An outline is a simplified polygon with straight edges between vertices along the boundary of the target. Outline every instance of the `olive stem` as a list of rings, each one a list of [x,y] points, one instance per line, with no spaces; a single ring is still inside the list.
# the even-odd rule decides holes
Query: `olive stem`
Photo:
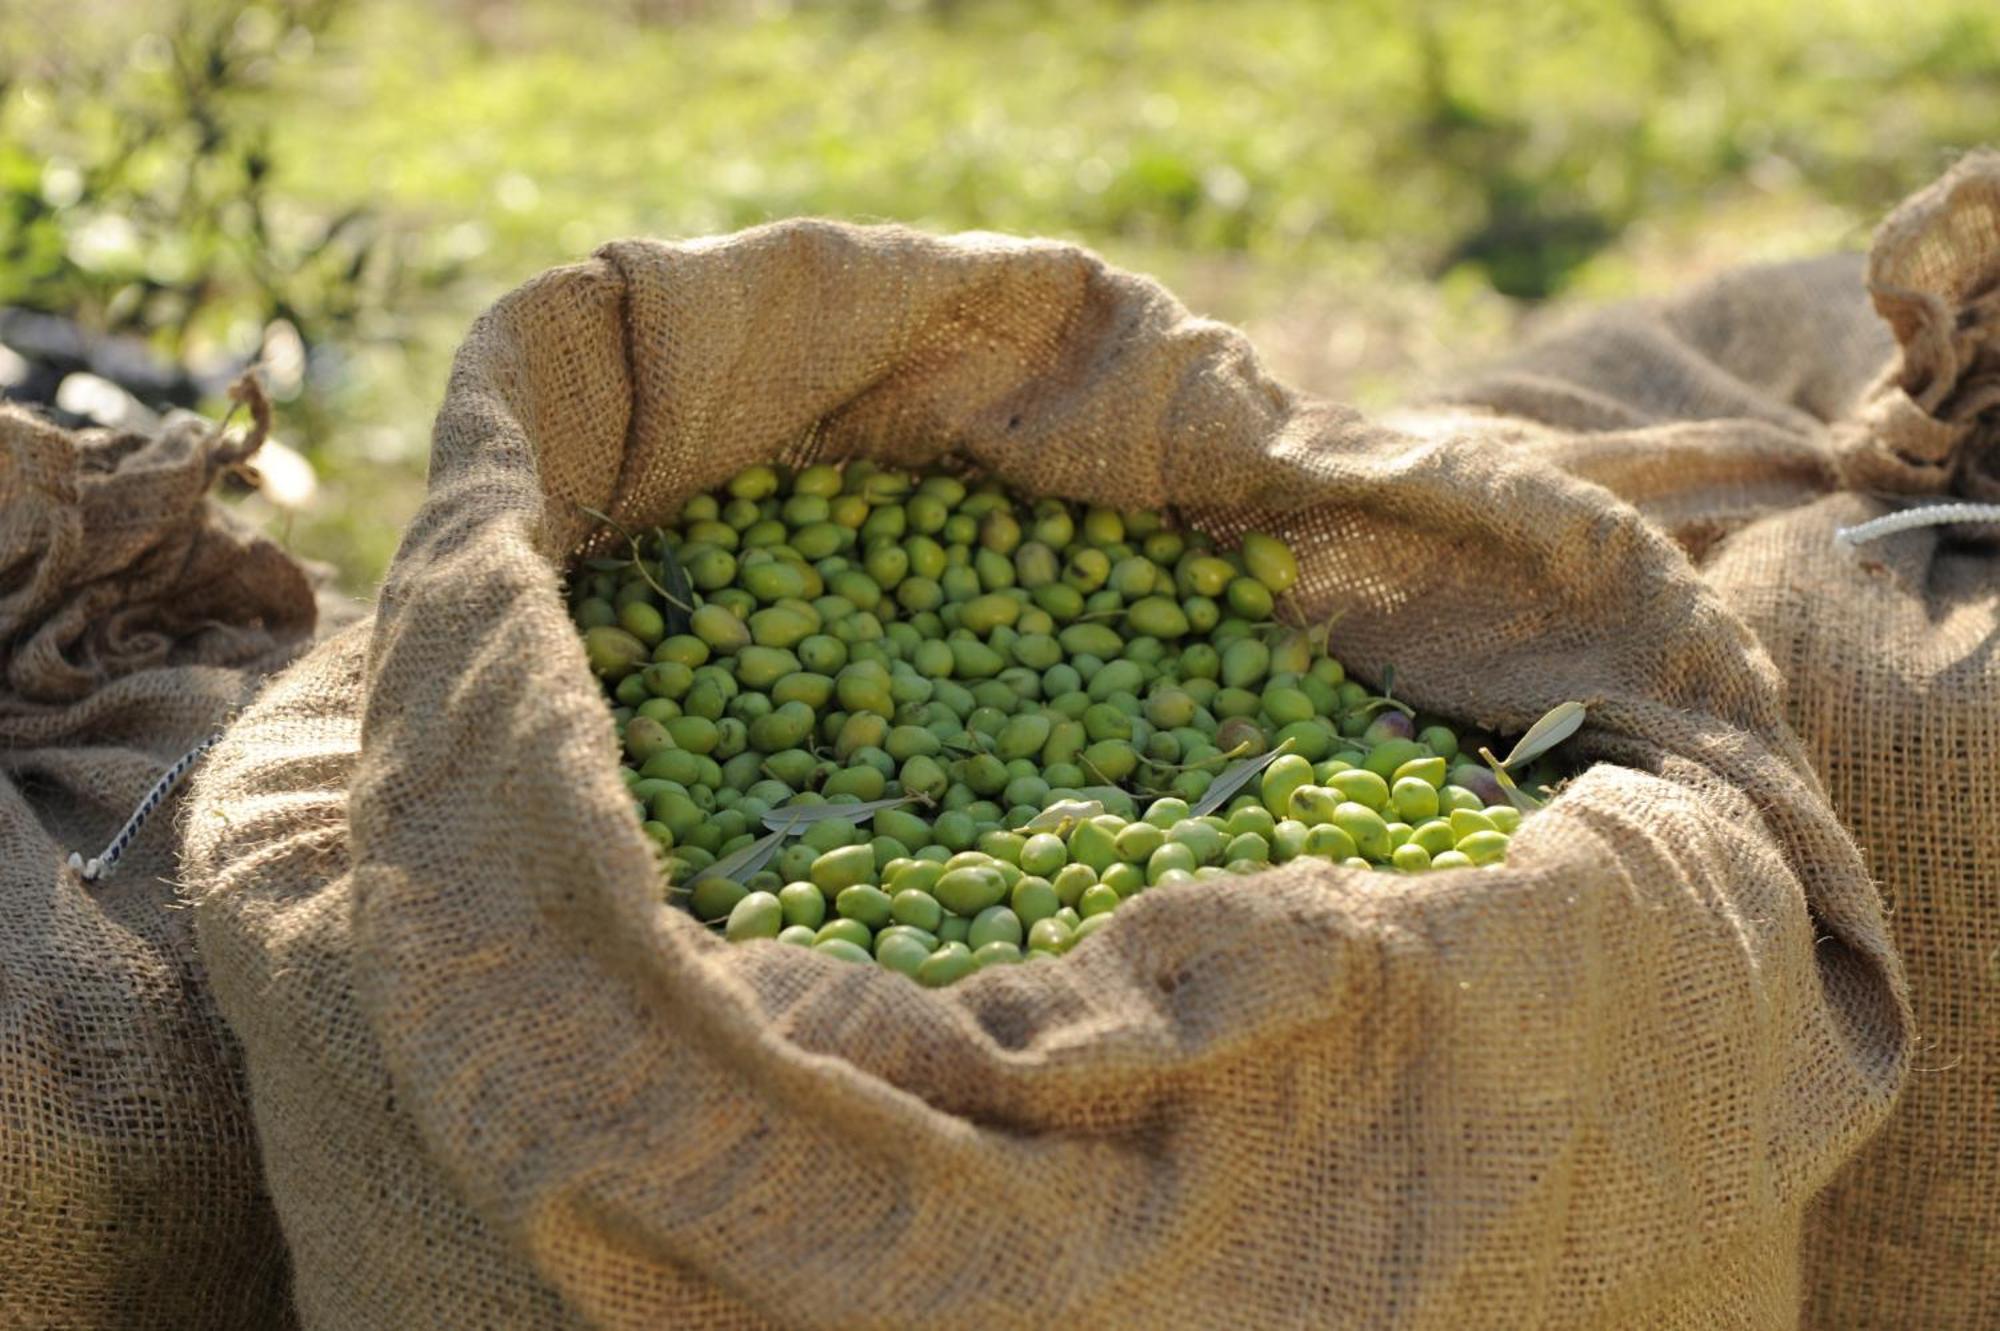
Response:
[[[1493,773],[1497,782],[1513,804],[1525,814],[1540,810],[1544,805],[1532,795],[1520,788],[1512,779],[1503,763],[1485,746],[1481,746],[1478,751]]]
[[[1180,772],[1203,769],[1220,763],[1224,763],[1243,757],[1250,756],[1251,741],[1246,740],[1226,751],[1184,764],[1161,764],[1165,769]]]
[[[687,614],[692,614],[695,607],[688,605],[669,592],[655,580],[645,567],[639,539],[608,515],[584,505],[578,504],[579,509],[609,526],[628,542],[631,550],[631,564],[645,582],[667,603]]]

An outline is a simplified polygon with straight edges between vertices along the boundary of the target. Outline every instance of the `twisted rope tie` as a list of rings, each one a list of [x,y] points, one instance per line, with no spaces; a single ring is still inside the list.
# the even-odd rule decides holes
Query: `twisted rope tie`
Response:
[[[132,814],[100,855],[86,861],[79,853],[72,852],[68,861],[69,867],[78,871],[86,882],[95,882],[109,875],[149,818],[204,754],[223,737],[219,731],[204,740],[177,760],[152,786]]]
[[[1836,529],[1834,536],[1836,543],[1852,547],[1921,527],[1965,523],[2000,523],[2000,504],[1950,502],[1920,506],[1889,514],[1854,526]]]

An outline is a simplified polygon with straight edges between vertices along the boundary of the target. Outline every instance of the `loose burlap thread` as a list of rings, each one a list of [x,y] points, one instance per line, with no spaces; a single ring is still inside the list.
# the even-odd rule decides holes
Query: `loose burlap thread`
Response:
[[[1787,682],[1788,715],[1880,884],[1911,986],[1918,1048],[1914,1073],[1893,1118],[1819,1201],[1808,1232],[1808,1326],[1823,1331],[2000,1326],[2000,863],[2000,661],[2000,579],[1990,527],[1922,528],[1849,549],[1834,534],[1930,495],[1992,502],[2000,485],[2000,154],[1971,155],[1883,222],[1869,253],[1732,273],[1678,299],[1605,312],[1444,396],[1451,408],[1413,413],[1408,423],[1427,434],[1479,433],[1552,460],[1629,498],[1706,558],[1706,573],[1725,602],[1754,628]]]
[[[220,727],[264,675],[308,644],[314,625],[313,589],[301,568],[276,546],[243,530],[205,497],[219,472],[255,450],[261,428],[242,444],[222,440],[204,423],[181,423],[155,436],[69,433],[12,406],[0,411],[0,904],[0,1327],[114,1331],[287,1326],[282,1240],[260,1176],[239,1058],[213,1005],[196,957],[192,917],[179,901],[173,805],[149,822],[110,877],[88,883],[66,864],[70,852],[95,857],[167,766]]]
[[[508,295],[474,326],[458,356],[435,432],[429,495],[392,566],[375,619],[316,648],[237,721],[196,782],[189,851],[203,953],[247,1059],[262,1145],[307,1327],[988,1326],[1746,1327],[1786,1326],[1797,1310],[1799,1225],[1808,1200],[1885,1114],[1908,1060],[1906,1012],[1877,899],[1784,722],[1772,664],[1673,546],[1601,489],[1487,448],[1413,440],[1271,381],[1239,333],[1191,316],[1158,287],[1059,244],[795,222],[697,244],[619,243]],[[750,461],[857,457],[982,468],[1029,492],[1175,511],[1227,539],[1253,526],[1288,538],[1302,557],[1293,610],[1315,620],[1340,611],[1336,652],[1371,674],[1394,663],[1399,697],[1493,728],[1518,730],[1567,697],[1590,702],[1592,770],[1522,831],[1504,870],[1402,878],[1300,862],[1237,884],[1148,891],[1058,965],[987,970],[946,991],[769,945],[729,946],[662,900],[655,857],[616,775],[616,736],[559,592],[566,563],[613,540],[585,508],[643,527]]]

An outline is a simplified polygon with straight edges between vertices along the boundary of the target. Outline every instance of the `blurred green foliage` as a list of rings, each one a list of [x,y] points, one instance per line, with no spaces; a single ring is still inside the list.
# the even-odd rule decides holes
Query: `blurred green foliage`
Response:
[[[366,208],[298,209],[275,181],[270,112],[281,69],[304,60],[339,0],[290,0],[279,8],[191,5],[159,30],[7,24],[0,80],[0,304],[60,312],[101,330],[146,332],[170,357],[202,359],[232,344],[252,351],[268,319],[290,319],[310,343],[336,340],[381,293],[369,270],[380,234]],[[50,30],[65,33],[62,43],[40,41]]]
[[[338,561],[356,586],[376,576],[416,495],[424,432],[455,338],[478,307],[507,286],[619,234],[693,235],[800,213],[1061,235],[1159,273],[1215,314],[1284,328],[1304,304],[1384,300],[1382,290],[1441,282],[1437,319],[1582,288],[1597,295],[1651,282],[1643,257],[1728,226],[1747,257],[1861,240],[1868,222],[2000,122],[2000,6],[1981,0],[1898,7],[1867,0],[1350,0],[1342,4],[1273,0],[905,0],[901,3],[645,0],[590,6],[547,0],[177,0],[173,3],[21,0],[0,31],[0,297],[144,328],[174,355],[250,345],[272,318],[289,319],[315,351],[317,373],[288,414],[327,478],[325,500],[292,533],[300,549]],[[1348,386],[1337,345],[1279,357],[1321,385]]]

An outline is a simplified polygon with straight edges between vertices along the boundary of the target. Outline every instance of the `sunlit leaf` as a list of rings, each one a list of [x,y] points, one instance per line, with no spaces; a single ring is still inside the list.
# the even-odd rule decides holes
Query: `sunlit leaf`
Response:
[[[663,571],[670,566],[682,590],[678,594],[654,578],[646,567],[639,538],[607,514],[578,503],[579,510],[609,526],[627,541],[631,553],[626,560],[614,562],[613,568],[621,570],[629,568],[635,571],[667,605],[663,618],[670,633],[687,632],[694,607],[691,587],[677,559],[672,559],[670,550],[661,542]]]
[[[795,824],[802,825],[835,818],[845,818],[856,822],[878,811],[897,807],[917,801],[920,797],[915,794],[852,804],[791,805],[768,811],[762,817],[763,826],[783,831]]]
[[[1102,815],[1105,811],[1104,804],[1095,800],[1063,800],[1050,805],[1016,830],[1030,833],[1059,830],[1067,823],[1084,821]]]
[[[1497,782],[1510,803],[1524,814],[1535,812],[1544,807],[1543,803],[1518,787],[1501,762],[1484,746],[1478,751],[1493,773]]]
[[[691,632],[691,615],[695,597],[691,582],[672,547],[661,541],[659,545],[659,560],[662,570],[667,606],[663,614],[667,636],[685,635]]]
[[[1212,812],[1220,807],[1250,780],[1276,759],[1291,750],[1293,741],[1287,740],[1266,754],[1245,760],[1216,777],[1200,800],[1192,806],[1191,816],[1200,817]]]
[[[785,838],[795,832],[806,820],[795,816],[786,819],[782,825],[768,835],[699,871],[687,881],[691,884],[710,877],[723,877],[740,882],[758,872],[774,857]]]
[[[1546,713],[1527,731],[1502,763],[1502,767],[1510,768],[1531,762],[1575,734],[1584,723],[1587,713],[1583,704],[1567,700]]]

